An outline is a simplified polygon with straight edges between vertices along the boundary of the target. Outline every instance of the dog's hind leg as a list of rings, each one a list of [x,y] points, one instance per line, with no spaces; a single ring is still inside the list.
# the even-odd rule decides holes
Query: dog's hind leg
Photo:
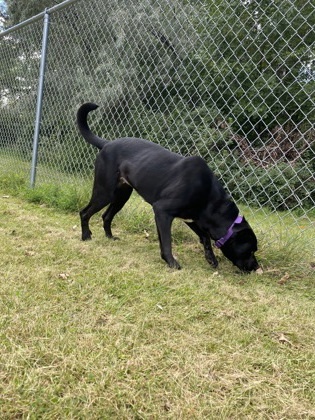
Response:
[[[218,262],[213,252],[210,239],[208,235],[194,222],[185,222],[188,227],[195,233],[196,233],[199,238],[201,243],[204,247],[205,257],[209,264],[210,264],[215,268],[218,266]]]
[[[86,240],[91,239],[91,232],[89,228],[89,221],[92,216],[109,204],[113,202],[114,198],[114,194],[119,182],[117,173],[115,167],[115,162],[108,158],[108,155],[99,153],[96,159],[94,182],[91,200],[87,206],[80,211],[82,234],[82,240]]]
[[[104,231],[107,238],[115,239],[112,234],[111,228],[111,224],[113,219],[117,213],[121,210],[130,197],[133,190],[133,188],[127,184],[124,184],[116,189],[115,193],[114,198],[107,210],[106,210],[102,216],[103,220]]]
[[[170,268],[180,269],[181,268],[179,264],[175,259],[172,254],[171,237],[171,228],[173,217],[157,208],[158,207],[154,205],[153,207],[155,215],[155,218],[157,229],[160,245],[161,255],[162,259],[166,261]]]
[[[92,216],[96,213],[101,210],[106,206],[112,201],[112,197],[105,188],[98,188],[93,189],[92,197],[88,205],[80,211],[81,226],[82,232],[82,239],[83,241],[91,239],[91,232],[89,228],[89,221]]]

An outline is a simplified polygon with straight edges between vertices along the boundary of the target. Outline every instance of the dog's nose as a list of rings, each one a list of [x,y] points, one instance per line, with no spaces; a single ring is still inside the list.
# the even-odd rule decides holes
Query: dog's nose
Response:
[[[250,267],[249,271],[256,271],[259,267],[259,265],[256,259],[257,258],[252,258],[254,259],[250,262],[249,267]]]
[[[239,267],[242,271],[250,273],[248,272],[251,272],[257,270],[259,267],[259,265],[255,257],[253,257],[251,258],[242,262],[244,263],[240,266]]]

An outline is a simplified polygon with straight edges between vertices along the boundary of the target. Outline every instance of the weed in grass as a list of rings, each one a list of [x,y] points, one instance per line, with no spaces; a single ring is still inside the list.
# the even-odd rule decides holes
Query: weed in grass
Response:
[[[18,174],[12,173],[5,173],[1,175],[1,179],[0,183],[3,190],[12,193],[17,193],[23,191],[25,187],[25,178],[22,176]]]
[[[64,186],[48,184],[46,185],[41,185],[34,189],[29,189],[24,193],[24,197],[31,202],[41,204],[45,203],[50,206],[66,211],[78,211],[81,206],[82,198],[82,192],[79,188],[74,185],[68,185]]]

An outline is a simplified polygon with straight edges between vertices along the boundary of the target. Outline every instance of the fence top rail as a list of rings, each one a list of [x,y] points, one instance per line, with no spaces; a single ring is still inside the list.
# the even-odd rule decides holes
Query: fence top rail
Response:
[[[1,32],[0,33],[0,39],[17,30],[21,29],[21,28],[39,20],[45,16],[46,13],[51,14],[67,7],[71,4],[76,2],[79,0],[66,0],[61,3],[46,9],[40,13],[26,20],[7,29]]]

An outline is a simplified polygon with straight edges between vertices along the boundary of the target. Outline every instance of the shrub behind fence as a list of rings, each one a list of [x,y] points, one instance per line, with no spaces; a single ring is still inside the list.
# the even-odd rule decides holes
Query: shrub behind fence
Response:
[[[17,162],[14,170],[18,171],[20,158],[34,164],[37,170],[36,183],[64,182],[63,174],[75,174],[78,179],[90,176],[96,152],[78,136],[75,121],[76,109],[84,101],[93,101],[102,106],[90,118],[93,131],[108,138],[127,136],[145,137],[183,155],[202,155],[236,200],[257,208],[267,207],[273,210],[299,210],[296,220],[301,216],[309,218],[315,204],[315,133],[314,128],[315,56],[315,6],[313,1],[290,1],[258,2],[254,1],[170,0],[69,0],[23,23],[0,34],[0,90],[1,94],[0,153]],[[34,161],[34,142],[38,141],[39,147]],[[38,124],[38,139],[34,133],[35,120]],[[46,54],[42,47],[45,39],[48,43]]]

